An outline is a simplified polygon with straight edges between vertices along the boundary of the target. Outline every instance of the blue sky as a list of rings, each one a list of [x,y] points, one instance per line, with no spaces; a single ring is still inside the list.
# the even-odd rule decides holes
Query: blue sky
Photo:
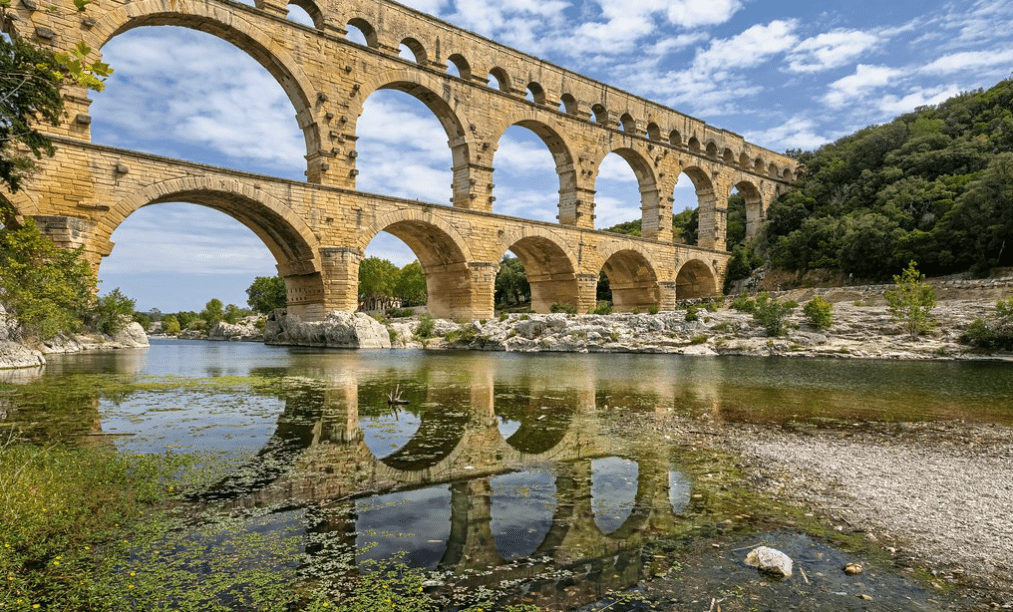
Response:
[[[722,0],[406,0],[406,4],[516,48],[730,130],[772,150],[809,149],[966,90],[990,87],[1013,72],[1013,4],[1007,0],[890,2],[863,0],[824,2]],[[102,51],[115,70],[104,92],[92,94],[93,138],[95,142],[302,181],[305,149],[290,102],[270,75],[243,52],[212,36],[179,28],[145,27],[115,37]],[[212,297],[244,306],[245,289],[255,276],[274,275],[274,260],[254,234],[225,215],[190,204],[159,204],[134,213],[114,234],[115,249],[100,267],[101,292],[118,287],[136,300],[138,309],[198,310]],[[426,108],[404,93],[382,91],[370,96],[359,124],[359,190],[447,203],[451,194],[450,154],[443,129]],[[532,219],[555,220],[558,183],[547,147],[529,131],[514,126],[504,136],[496,156],[497,212]],[[605,161],[598,184],[598,228],[639,217],[639,197],[632,169],[614,154]],[[400,241],[381,235],[368,252],[404,264],[415,258]],[[676,211],[696,205],[688,179],[676,189]],[[291,19],[307,19],[293,7]]]

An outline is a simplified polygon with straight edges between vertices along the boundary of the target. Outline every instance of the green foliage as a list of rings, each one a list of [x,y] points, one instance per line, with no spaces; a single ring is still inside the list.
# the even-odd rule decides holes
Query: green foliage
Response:
[[[554,313],[571,314],[577,314],[576,306],[570,303],[560,302],[554,302],[550,307],[550,312]]]
[[[34,161],[45,155],[52,156],[54,149],[50,139],[36,129],[39,121],[58,126],[64,103],[59,89],[62,83],[73,83],[97,90],[102,90],[104,80],[113,70],[102,62],[89,63],[85,58],[92,50],[81,42],[69,53],[54,53],[36,46],[15,35],[9,38],[0,36],[0,132],[0,183],[12,193],[19,191],[23,179],[34,169]],[[4,7],[0,5],[0,22],[6,17]]]
[[[402,306],[409,305],[423,305],[427,303],[427,283],[421,265],[417,260],[401,268],[395,286],[395,296],[401,300]]]
[[[89,319],[89,325],[96,330],[104,334],[112,335],[117,333],[133,320],[135,301],[122,294],[118,287],[104,296],[97,299],[95,308]]]
[[[687,311],[685,317],[685,321],[692,322],[699,321],[699,308],[695,305],[688,305]]]
[[[901,322],[904,328],[913,338],[929,330],[931,326],[930,312],[935,307],[935,292],[933,288],[924,282],[925,276],[918,271],[916,262],[911,261],[906,269],[900,274],[893,277],[896,288],[885,292],[884,296],[887,300],[890,313],[893,319]]]
[[[149,314],[135,311],[132,316],[132,321],[139,323],[146,332],[150,330],[153,320]]]
[[[739,312],[750,313],[756,313],[756,302],[745,295],[739,295],[732,302],[731,307]]]
[[[877,279],[915,259],[932,275],[1013,265],[1013,249],[1004,248],[1006,239],[1013,234],[1013,109],[1013,80],[1006,79],[987,91],[966,92],[935,107],[924,107],[884,125],[870,127],[798,158],[804,168],[794,190],[782,196],[769,207],[760,250],[768,252],[773,264],[787,269],[836,268],[863,278]],[[730,276],[738,276],[745,267],[735,260],[730,265]]]
[[[609,315],[613,313],[613,306],[610,302],[604,301],[600,301],[596,303],[595,308],[590,309],[589,314],[600,315]]]
[[[655,305],[651,305],[648,310],[648,313],[652,315],[657,315],[660,311],[660,310],[659,306]]]
[[[640,219],[618,224],[608,228],[603,229],[602,231],[634,236],[642,236],[641,221]]]
[[[256,277],[252,284],[245,290],[248,296],[247,303],[254,312],[261,314],[269,314],[277,309],[284,309],[287,305],[287,292],[284,279],[278,275],[274,277]]]
[[[430,313],[425,313],[421,315],[419,323],[415,331],[415,335],[420,338],[424,339],[432,337],[435,327],[435,320]]]
[[[397,308],[395,309],[388,309],[386,312],[386,316],[391,319],[398,318],[403,318],[410,317],[414,315],[414,311],[410,308]]]
[[[168,315],[163,318],[161,328],[163,334],[170,335],[178,335],[182,330],[180,322],[174,315]]]
[[[229,303],[225,308],[221,319],[230,324],[236,324],[241,319],[253,314],[252,310],[238,307],[237,305]]]
[[[732,257],[729,261],[727,274],[724,286],[724,292],[728,293],[730,289],[731,285],[734,281],[746,278],[757,268],[763,264],[765,260],[753,244],[738,244],[733,247],[729,245],[732,253]]]
[[[0,227],[0,295],[7,314],[20,321],[22,331],[27,337],[40,340],[50,338],[60,333],[79,331],[82,325],[82,319],[93,305],[96,281],[89,264],[79,258],[80,250],[62,250],[41,234],[33,219],[28,219],[21,228]]]
[[[824,298],[820,296],[815,296],[803,307],[803,313],[814,327],[819,330],[823,330],[827,329],[831,326],[833,321],[832,312],[832,304]]]
[[[202,310],[199,316],[205,323],[205,329],[213,327],[224,319],[224,305],[220,299],[214,298],[206,303],[204,310]]]
[[[980,318],[975,320],[962,334],[961,341],[988,350],[1000,350],[1009,351],[1013,350],[1013,295],[1005,300],[999,300],[996,305],[994,313],[989,317],[984,319]]]
[[[793,303],[782,303],[772,299],[766,291],[757,295],[755,304],[756,308],[753,314],[754,322],[763,327],[769,337],[783,336],[786,331],[786,316],[798,305]]]
[[[515,257],[505,257],[501,260],[495,283],[495,300],[497,304],[522,304],[530,301],[530,286],[527,279],[525,268],[519,259]]]
[[[698,334],[691,337],[690,342],[693,345],[698,345],[706,343],[708,339],[707,335],[703,334]]]

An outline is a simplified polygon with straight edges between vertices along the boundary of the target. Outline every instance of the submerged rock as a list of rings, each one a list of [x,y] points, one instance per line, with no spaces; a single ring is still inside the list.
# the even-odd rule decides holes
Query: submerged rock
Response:
[[[765,546],[761,546],[751,551],[747,556],[745,560],[746,565],[757,567],[760,571],[777,578],[789,578],[792,576],[793,564],[792,559],[782,552]]]
[[[360,313],[330,312],[323,322],[302,322],[297,315],[272,315],[265,325],[264,338],[265,344],[278,345],[336,348],[391,348],[390,336],[386,327],[367,315]]]

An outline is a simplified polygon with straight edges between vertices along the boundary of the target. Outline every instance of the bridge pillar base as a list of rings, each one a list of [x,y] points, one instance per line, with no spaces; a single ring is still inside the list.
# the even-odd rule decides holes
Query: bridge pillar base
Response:
[[[427,309],[434,317],[467,321],[492,318],[494,314],[495,277],[498,271],[498,264],[493,262],[470,262],[446,266],[438,270],[425,270],[427,284],[428,302]]]
[[[577,312],[582,314],[590,311],[597,306],[597,286],[599,279],[598,274],[579,274],[577,277],[577,283],[578,297],[576,306]]]

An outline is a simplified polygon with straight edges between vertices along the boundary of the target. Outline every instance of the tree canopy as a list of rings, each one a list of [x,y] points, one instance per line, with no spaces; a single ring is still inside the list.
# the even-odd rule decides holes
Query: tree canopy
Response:
[[[915,259],[926,273],[934,275],[1013,265],[1013,250],[1003,248],[1013,231],[1013,80],[1005,80],[988,90],[965,93],[934,107],[921,108],[884,125],[872,126],[812,152],[796,154],[804,169],[794,189],[774,202],[768,211],[764,245],[774,265],[790,269],[835,268],[866,278],[886,278]]]

